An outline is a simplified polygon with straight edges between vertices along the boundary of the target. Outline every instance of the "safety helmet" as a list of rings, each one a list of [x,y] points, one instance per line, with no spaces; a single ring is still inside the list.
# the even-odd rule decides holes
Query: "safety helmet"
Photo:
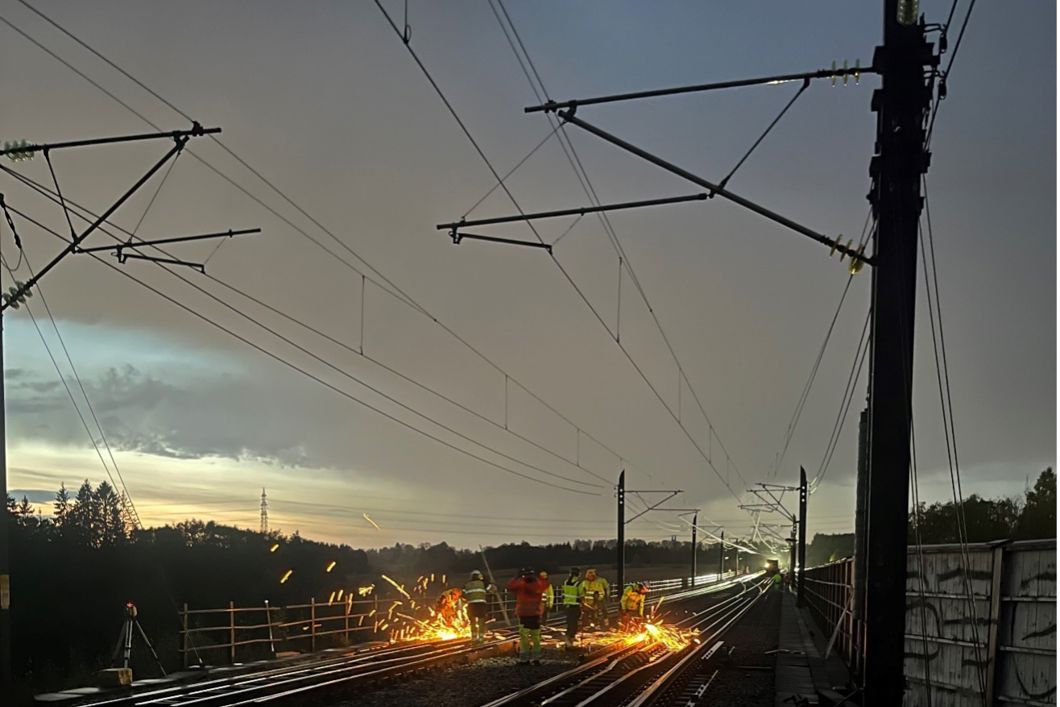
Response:
[[[520,570],[520,575],[525,578],[535,577],[536,576],[532,568],[525,568],[525,567]]]
[[[594,568],[590,568],[586,570],[586,578],[589,579],[591,574],[593,578],[595,578],[597,574],[597,570]]]
[[[549,578],[549,574],[546,570],[543,570],[539,571],[538,576],[542,579],[547,579]]]
[[[482,580],[483,576],[482,572],[476,569],[470,573],[470,580]]]

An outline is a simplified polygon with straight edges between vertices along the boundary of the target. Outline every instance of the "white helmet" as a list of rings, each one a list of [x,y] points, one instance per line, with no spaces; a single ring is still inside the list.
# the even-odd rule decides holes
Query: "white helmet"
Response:
[[[470,580],[482,580],[483,578],[481,571],[477,570],[473,570],[470,574]]]

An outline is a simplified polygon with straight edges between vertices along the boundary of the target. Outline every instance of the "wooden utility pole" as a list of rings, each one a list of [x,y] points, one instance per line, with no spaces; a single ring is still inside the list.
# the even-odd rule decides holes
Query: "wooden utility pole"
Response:
[[[905,598],[914,324],[918,226],[922,204],[920,184],[927,167],[924,127],[931,96],[928,69],[936,62],[918,15],[917,3],[910,0],[884,0],[883,46],[877,48],[874,64],[882,75],[882,85],[873,94],[872,108],[877,114],[876,152],[871,162],[872,189],[869,196],[877,222],[873,270],[868,489],[865,670],[863,683],[866,706],[902,704],[905,619]]]

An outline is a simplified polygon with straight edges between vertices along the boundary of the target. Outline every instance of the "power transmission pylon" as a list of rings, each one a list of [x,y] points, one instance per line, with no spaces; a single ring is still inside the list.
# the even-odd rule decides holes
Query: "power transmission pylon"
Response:
[[[261,496],[260,507],[260,533],[265,536],[269,531],[268,512],[268,505],[265,488],[263,487]]]

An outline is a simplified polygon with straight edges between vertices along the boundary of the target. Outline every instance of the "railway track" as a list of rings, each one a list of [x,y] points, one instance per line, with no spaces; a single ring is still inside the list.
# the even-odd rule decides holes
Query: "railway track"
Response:
[[[371,681],[435,666],[450,660],[488,655],[515,641],[513,634],[505,636],[474,647],[468,639],[407,644],[362,650],[332,658],[294,665],[270,668],[246,673],[112,696],[103,699],[81,703],[81,707],[234,707],[238,705],[267,703],[290,699],[312,692],[339,688],[360,681]]]
[[[667,704],[663,702],[645,701],[669,696],[680,680],[679,692],[688,687],[693,690],[706,689],[692,679],[706,672],[704,668],[723,646],[722,635],[752,609],[769,585],[762,579],[737,593],[675,624],[683,628],[700,630],[697,639],[684,650],[673,652],[661,644],[624,644],[600,651],[575,668],[489,703],[483,707],[584,707],[597,706]]]
[[[443,665],[449,662],[472,660],[513,649],[518,637],[515,630],[496,631],[494,639],[476,647],[469,639],[403,644],[356,650],[332,657],[282,666],[271,666],[238,674],[220,676],[183,684],[149,687],[130,692],[114,693],[78,702],[78,707],[238,707],[267,704],[299,704],[348,693],[354,687]],[[598,650],[588,656],[588,662],[565,674],[577,673],[584,682],[603,673],[618,678],[645,669],[644,679],[654,676],[655,663],[668,657],[664,647],[637,645]],[[739,581],[731,581],[700,589],[679,592],[665,597],[670,604],[739,587]],[[705,611],[687,618],[688,628],[706,624],[719,614],[715,607],[732,608],[731,597]],[[556,692],[575,686],[558,684]],[[547,628],[559,632],[554,623]],[[529,702],[514,702],[510,704],[533,704]]]

